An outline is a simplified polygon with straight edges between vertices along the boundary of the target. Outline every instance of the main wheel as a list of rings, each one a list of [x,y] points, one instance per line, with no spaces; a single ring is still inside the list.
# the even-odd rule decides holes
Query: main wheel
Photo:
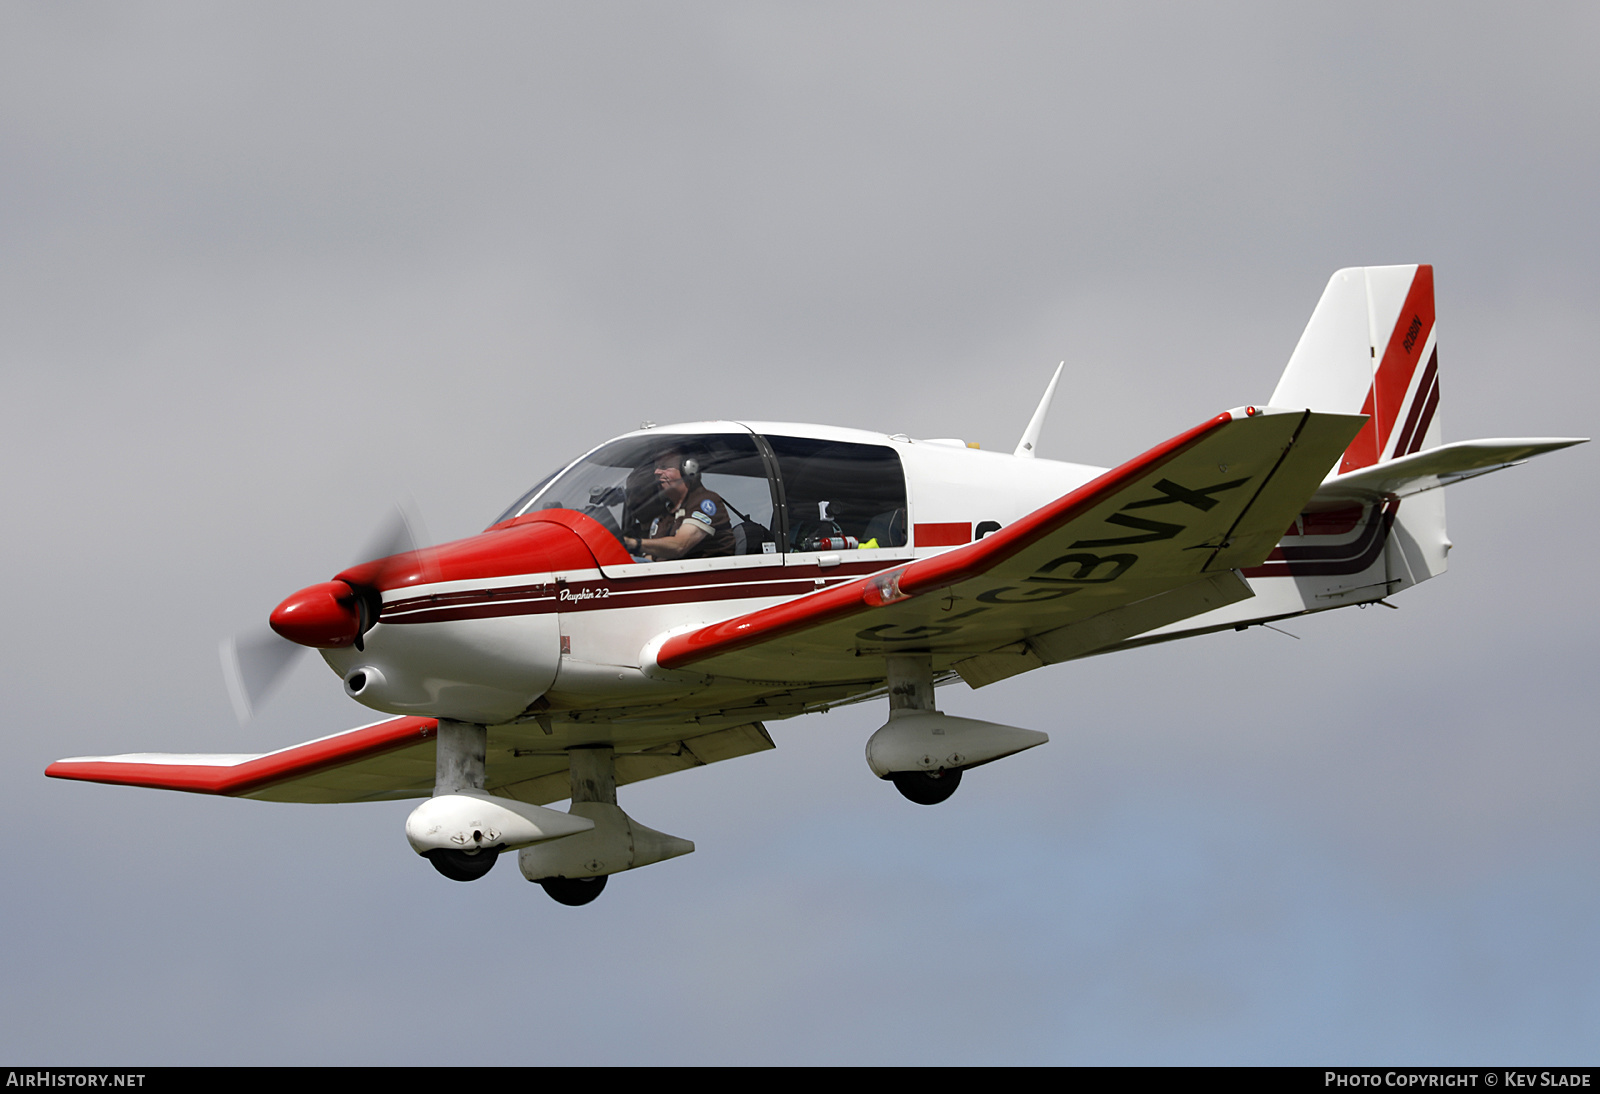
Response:
[[[548,895],[557,902],[569,906],[580,906],[588,904],[598,897],[605,887],[607,879],[606,875],[589,877],[573,878],[556,877],[540,879],[540,883]]]
[[[428,852],[426,856],[438,872],[451,880],[464,882],[476,880],[486,875],[493,867],[499,855],[492,851],[481,851],[475,854],[449,849],[436,849]]]
[[[935,805],[943,802],[953,795],[960,783],[962,772],[958,769],[928,773],[915,771],[893,773],[891,777],[896,787],[905,798],[919,805]]]

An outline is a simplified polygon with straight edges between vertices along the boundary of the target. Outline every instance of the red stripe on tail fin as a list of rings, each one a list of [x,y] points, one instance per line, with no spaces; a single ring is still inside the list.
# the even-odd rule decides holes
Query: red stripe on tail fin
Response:
[[[1405,402],[1405,398],[1434,326],[1435,318],[1432,266],[1424,264],[1418,266],[1405,300],[1397,317],[1361,411],[1370,419],[1345,452],[1339,471],[1344,473],[1377,463],[1385,450]],[[1426,398],[1427,392],[1419,389],[1415,398]]]

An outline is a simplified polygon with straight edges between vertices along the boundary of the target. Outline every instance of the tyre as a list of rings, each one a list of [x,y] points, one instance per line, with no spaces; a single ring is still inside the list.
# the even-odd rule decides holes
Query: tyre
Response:
[[[954,793],[960,784],[962,772],[957,769],[932,773],[918,772],[899,772],[892,774],[891,778],[899,792],[910,801],[922,805],[934,805],[944,802]]]

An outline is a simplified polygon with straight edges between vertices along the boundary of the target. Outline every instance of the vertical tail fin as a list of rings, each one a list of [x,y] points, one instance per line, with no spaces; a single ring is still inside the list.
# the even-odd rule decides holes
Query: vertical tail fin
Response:
[[[1428,265],[1347,268],[1333,274],[1272,396],[1271,405],[1369,415],[1369,420],[1346,451],[1336,472],[1342,474],[1440,444],[1433,268]]]

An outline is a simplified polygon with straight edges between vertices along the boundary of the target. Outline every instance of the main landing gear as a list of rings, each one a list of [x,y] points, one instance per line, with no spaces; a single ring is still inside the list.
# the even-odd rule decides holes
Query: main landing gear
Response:
[[[890,708],[889,721],[870,738],[866,749],[868,764],[878,777],[892,782],[904,797],[919,805],[937,805],[951,797],[959,786],[963,771],[1048,741],[1045,733],[943,714],[935,708],[932,662],[930,655],[897,654],[886,657]]]
[[[558,903],[577,907],[591,902],[604,890],[609,875],[694,851],[693,843],[639,825],[616,805],[614,750],[608,746],[581,747],[568,750],[571,806],[567,813],[496,796],[485,791],[487,727],[440,719],[436,738],[437,762],[434,794],[408,817],[405,830],[412,848],[452,881],[474,881],[488,874],[502,852],[518,850],[518,866],[526,879],[537,882]]]
[[[528,880],[537,882],[553,900],[564,905],[579,906],[593,902],[605,887],[608,875],[692,852],[693,843],[648,828],[636,822],[617,806],[614,754],[611,747],[597,746],[569,749],[570,815],[590,823],[589,830],[560,839],[525,847],[518,854],[519,869]]]
[[[598,897],[606,886],[607,874],[593,877],[573,878],[554,877],[541,879],[539,883],[550,897],[558,903],[569,906],[580,906],[588,904]]]
[[[934,772],[907,771],[893,773],[890,778],[898,791],[911,802],[921,805],[934,805],[942,803],[951,797],[960,785],[962,772],[958,769]]]

